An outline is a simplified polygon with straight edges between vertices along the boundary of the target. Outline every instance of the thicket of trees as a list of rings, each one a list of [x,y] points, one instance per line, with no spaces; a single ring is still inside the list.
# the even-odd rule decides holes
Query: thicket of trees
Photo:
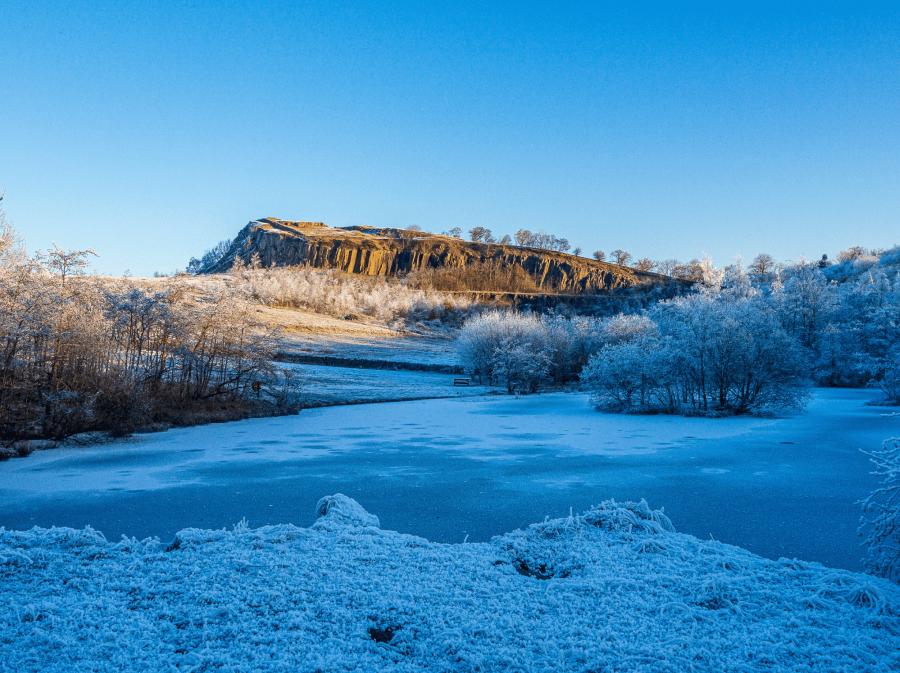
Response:
[[[228,252],[232,245],[232,239],[224,239],[217,244],[212,248],[206,250],[200,258],[192,257],[189,262],[186,268],[186,272],[192,274],[198,273],[222,259]]]
[[[122,434],[158,423],[184,424],[265,412],[263,400],[286,411],[292,402],[270,361],[274,343],[272,330],[255,319],[252,299],[245,291],[225,284],[200,292],[176,278],[144,287],[128,279],[112,279],[85,275],[89,251],[55,249],[28,259],[19,243],[0,250],[0,438],[5,443],[34,439],[58,439],[80,432],[99,430]],[[265,384],[259,402],[250,385],[258,379]]]
[[[768,255],[759,255],[748,269],[738,264],[717,270],[707,257],[692,264],[698,290],[685,296],[661,297],[656,303],[618,304],[615,308],[637,314],[606,318],[585,331],[592,335],[586,352],[597,354],[583,373],[583,380],[596,391],[598,405],[622,410],[703,413],[742,413],[803,406],[810,385],[878,386],[887,404],[900,404],[900,247],[873,252],[858,247],[841,253],[837,265],[821,261],[776,265]],[[528,336],[507,333],[520,318],[498,315],[470,320],[460,335],[460,354],[476,374],[492,382],[506,380],[511,365],[500,357],[503,350],[521,348],[521,354],[543,352],[552,364],[565,349],[558,349],[549,329],[550,319],[527,318]],[[538,358],[525,386],[517,382],[513,388],[526,390],[541,381],[554,379],[552,366],[546,369]],[[489,346],[474,347],[475,341]]]
[[[782,327],[775,312],[755,293],[708,290],[658,304],[642,316],[607,319],[603,329],[608,336],[603,347],[584,369],[581,379],[594,391],[594,402],[600,408],[626,411],[661,411],[669,413],[743,413],[804,406],[810,385],[807,366],[799,345]]]

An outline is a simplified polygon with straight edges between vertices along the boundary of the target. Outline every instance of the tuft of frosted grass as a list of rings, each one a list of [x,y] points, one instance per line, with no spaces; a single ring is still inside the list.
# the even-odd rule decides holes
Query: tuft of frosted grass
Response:
[[[884,441],[881,449],[870,452],[863,451],[878,468],[872,474],[883,478],[880,486],[859,503],[866,512],[874,512],[872,519],[861,517],[859,533],[866,536],[863,543],[866,549],[867,555],[863,560],[867,569],[876,575],[900,582],[900,438],[891,438]]]
[[[375,527],[359,503],[337,493],[318,502],[319,521],[309,530],[287,525],[250,528],[245,519],[231,530],[180,530],[180,547],[167,552],[158,540],[108,542],[94,530],[35,529],[0,532],[0,670],[35,671],[231,670],[238,671],[687,671],[895,671],[900,669],[900,588],[884,580],[795,560],[769,561],[736,547],[677,533],[663,513],[642,503],[605,502],[587,512],[529,526],[484,543],[445,545]]]

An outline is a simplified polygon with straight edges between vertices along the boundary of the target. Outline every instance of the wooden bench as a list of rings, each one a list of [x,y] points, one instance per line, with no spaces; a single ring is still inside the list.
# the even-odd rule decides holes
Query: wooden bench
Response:
[[[454,386],[470,386],[470,378],[454,378],[453,383]]]

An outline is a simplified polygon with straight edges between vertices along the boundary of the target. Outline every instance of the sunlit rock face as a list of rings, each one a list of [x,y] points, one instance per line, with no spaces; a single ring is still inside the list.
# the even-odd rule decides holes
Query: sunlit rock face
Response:
[[[236,256],[248,263],[256,252],[263,266],[307,266],[320,269],[336,269],[349,273],[373,276],[393,277],[430,268],[463,267],[474,263],[495,261],[503,266],[518,266],[528,273],[543,292],[592,293],[605,290],[670,282],[667,277],[563,253],[518,246],[470,242],[449,236],[401,229],[364,227],[331,228],[322,223],[286,221],[273,218],[265,218],[250,223],[239,233],[229,253],[220,261],[204,269],[205,274],[226,272]]]

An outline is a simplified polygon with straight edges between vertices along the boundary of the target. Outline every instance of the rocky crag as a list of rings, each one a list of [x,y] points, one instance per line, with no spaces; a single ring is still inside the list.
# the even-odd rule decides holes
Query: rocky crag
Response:
[[[588,294],[645,285],[652,286],[673,282],[668,277],[558,252],[508,245],[469,242],[449,236],[399,229],[358,226],[334,228],[315,222],[302,222],[265,218],[250,223],[238,234],[227,254],[219,261],[201,270],[204,274],[226,272],[237,258],[248,264],[256,253],[262,266],[304,266],[322,269],[337,269],[348,273],[372,276],[394,277],[431,268],[462,267],[477,263],[492,262],[505,266],[518,266],[531,276],[542,292]]]

